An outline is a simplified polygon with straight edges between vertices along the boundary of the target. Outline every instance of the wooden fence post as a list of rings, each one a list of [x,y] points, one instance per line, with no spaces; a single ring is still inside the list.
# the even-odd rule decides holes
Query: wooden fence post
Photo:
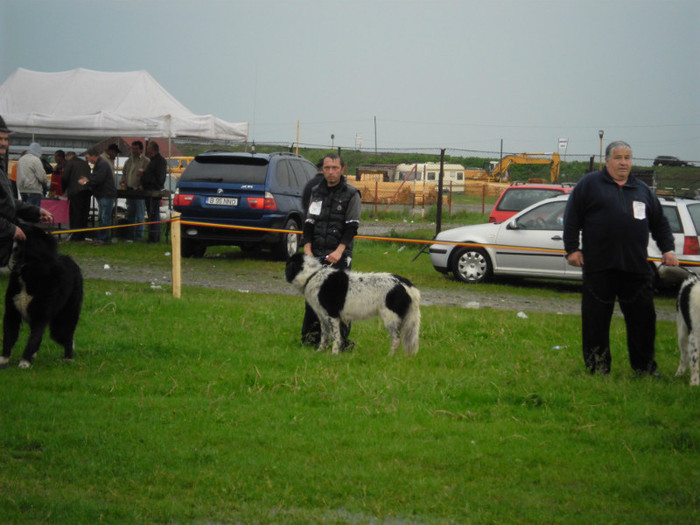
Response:
[[[177,212],[172,212],[171,235],[171,247],[172,269],[172,281],[173,297],[178,299],[181,298],[181,219],[181,214]]]

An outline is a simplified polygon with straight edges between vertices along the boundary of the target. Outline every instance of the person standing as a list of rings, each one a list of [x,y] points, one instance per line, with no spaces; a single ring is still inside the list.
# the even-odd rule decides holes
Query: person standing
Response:
[[[359,191],[347,183],[344,173],[345,164],[340,155],[331,152],[322,159],[323,180],[311,189],[306,219],[304,224],[302,240],[305,254],[318,258],[323,263],[342,270],[349,270],[351,266],[354,238],[358,232],[361,210],[361,199]],[[302,329],[302,343],[314,345],[320,341],[320,323],[314,312],[307,304]],[[347,339],[351,325],[343,323],[341,329],[344,350],[350,349],[353,343]]]
[[[140,180],[144,191],[161,191],[164,187],[167,171],[167,162],[162,156],[159,151],[159,146],[155,141],[151,140],[147,146],[147,155],[150,159]],[[149,225],[149,234],[148,243],[160,242],[161,223],[160,225],[160,205],[161,197],[146,197],[146,208],[148,215],[148,221],[153,223]]]
[[[77,156],[75,152],[69,151],[66,156],[67,160],[62,173],[62,189],[69,201],[69,226],[71,230],[85,230],[88,226],[88,219],[90,206],[91,194],[88,188],[78,182],[84,178],[89,178],[90,174],[90,166],[85,160]],[[85,237],[85,231],[76,231],[70,235],[70,241],[82,241]]]
[[[19,219],[31,222],[49,222],[53,220],[52,214],[46,210],[16,199],[16,195],[6,174],[6,162],[9,145],[9,134],[11,133],[1,115],[0,118],[0,268],[8,264],[12,250],[14,240],[26,240],[25,234],[17,224]]]
[[[66,161],[66,153],[60,149],[54,152],[55,167],[52,172],[49,193],[49,197],[58,197],[63,195],[62,180],[62,176]]]
[[[116,159],[121,152],[117,144],[115,143],[110,143],[105,151],[101,155],[102,158],[107,161],[111,168],[113,174],[117,174],[116,173],[116,167],[115,163]],[[115,176],[115,186],[117,181]]]
[[[609,334],[615,299],[619,302],[626,323],[628,353],[631,366],[637,373],[658,376],[654,345],[656,316],[653,299],[653,274],[646,258],[650,232],[663,254],[662,263],[669,266],[679,266],[674,252],[674,239],[658,198],[644,182],[631,175],[632,150],[628,142],[616,141],[606,146],[604,170],[587,174],[577,183],[568,200],[564,220],[564,245],[568,265],[583,268],[582,307],[582,346],[584,363],[589,373],[609,374],[611,363]]]
[[[144,146],[142,141],[136,140],[131,145],[131,154],[125,163],[121,182],[122,186],[129,190],[138,190],[142,189],[142,178],[149,160],[144,154]],[[144,235],[144,228],[143,224],[145,217],[145,200],[142,198],[128,198],[126,204],[127,204],[126,217],[127,223],[137,225],[130,228],[127,238],[130,240],[141,241]]]
[[[78,183],[89,188],[97,201],[98,207],[98,223],[99,227],[104,228],[111,226],[112,222],[112,214],[117,194],[113,173],[111,167],[107,161],[101,157],[96,148],[93,147],[88,150],[86,155],[89,163],[93,164],[92,173],[88,176],[80,178]],[[92,245],[101,246],[110,239],[110,229],[101,229],[96,231],[95,240]]]
[[[35,142],[30,144],[26,154],[19,159],[17,165],[17,183],[20,194],[23,201],[38,207],[40,207],[42,198],[49,187],[48,177],[41,160],[42,150],[40,143]]]

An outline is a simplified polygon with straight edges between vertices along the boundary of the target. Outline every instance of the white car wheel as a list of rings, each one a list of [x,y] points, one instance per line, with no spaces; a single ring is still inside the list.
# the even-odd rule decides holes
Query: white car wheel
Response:
[[[492,273],[492,265],[487,253],[483,249],[477,248],[460,248],[455,254],[452,264],[452,270],[455,277],[459,280],[466,283],[481,283],[489,280]]]

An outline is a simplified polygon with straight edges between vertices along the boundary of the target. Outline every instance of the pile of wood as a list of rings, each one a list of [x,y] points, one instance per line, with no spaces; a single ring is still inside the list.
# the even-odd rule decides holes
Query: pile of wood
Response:
[[[501,183],[473,180],[465,180],[465,194],[474,195],[483,195],[487,197],[499,197],[510,184],[508,183]]]
[[[435,184],[389,182],[359,181],[354,180],[354,177],[348,177],[348,182],[360,191],[363,204],[364,203],[395,204],[422,205],[425,204],[433,204],[437,202],[437,188]]]

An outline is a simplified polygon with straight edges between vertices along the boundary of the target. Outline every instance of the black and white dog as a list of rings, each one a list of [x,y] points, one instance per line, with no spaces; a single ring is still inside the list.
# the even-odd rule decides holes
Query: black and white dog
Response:
[[[677,323],[678,341],[680,352],[680,363],[676,373],[677,377],[682,376],[688,367],[690,370],[690,385],[700,385],[700,276],[693,275],[685,280],[681,285],[677,301]]]
[[[389,273],[364,273],[338,270],[328,266],[323,266],[316,258],[299,253],[292,256],[286,263],[286,280],[301,291],[321,322],[322,332],[318,351],[324,350],[328,345],[330,337],[333,341],[332,354],[338,354],[342,345],[340,321],[348,322],[380,316],[391,338],[391,356],[402,342],[406,354],[414,354],[418,352],[420,323],[420,291],[406,279]]]
[[[22,226],[27,241],[16,241],[9,265],[10,269],[10,276],[5,298],[3,353],[0,359],[0,368],[7,368],[12,350],[18,338],[21,324],[23,320],[27,322],[30,328],[29,338],[22,358],[19,364],[19,368],[28,368],[39,349],[45,330],[49,326],[51,338],[64,347],[64,359],[73,359],[74,335],[81,311],[83,296],[83,280],[80,268],[70,257],[58,253],[56,240],[52,235],[33,225]]]

